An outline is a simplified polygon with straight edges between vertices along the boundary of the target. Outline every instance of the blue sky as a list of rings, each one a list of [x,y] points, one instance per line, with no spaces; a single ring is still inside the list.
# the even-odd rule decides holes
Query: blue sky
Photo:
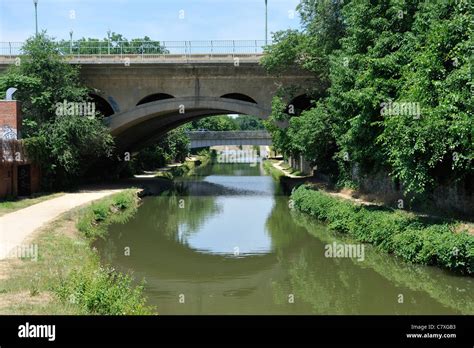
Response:
[[[69,32],[72,28],[74,38],[89,37],[104,38],[108,29],[121,33],[128,39],[147,36],[157,40],[240,40],[263,40],[265,35],[264,26],[264,0],[38,0],[38,29],[46,29],[48,34],[59,39],[69,39]],[[34,33],[35,28],[33,0],[0,0],[0,41],[23,41]],[[268,22],[269,32],[299,27],[299,18],[294,11],[299,0],[269,0],[269,18]],[[178,17],[184,13],[184,19]]]

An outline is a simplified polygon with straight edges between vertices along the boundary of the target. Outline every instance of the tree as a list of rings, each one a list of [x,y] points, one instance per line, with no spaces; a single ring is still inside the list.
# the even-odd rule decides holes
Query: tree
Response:
[[[103,55],[112,54],[162,54],[170,52],[158,41],[153,40],[147,36],[143,38],[137,38],[129,40],[119,33],[112,32],[108,37],[102,39],[92,38],[82,38],[71,42],[67,40],[63,40],[59,42],[58,46],[61,53],[66,54],[70,53],[75,54],[79,53],[82,54]]]
[[[89,170],[94,168],[96,162],[104,159],[113,151],[113,140],[107,128],[102,122],[100,115],[79,115],[75,113],[64,115],[57,115],[57,104],[65,101],[69,103],[84,103],[89,101],[88,89],[79,83],[79,70],[63,60],[54,41],[44,32],[28,40],[23,48],[24,54],[21,58],[21,64],[8,69],[6,73],[0,77],[0,87],[18,87],[16,98],[22,102],[22,108],[24,124],[23,136],[25,140],[28,156],[39,164],[42,168],[43,180],[45,189],[59,188],[64,189],[78,184]]]
[[[226,115],[222,115],[218,116],[212,116],[193,121],[192,121],[188,127],[189,130],[193,130],[204,129],[210,131],[228,131],[237,130],[237,126],[233,119]]]
[[[462,180],[473,180],[474,158],[474,101],[470,87],[474,83],[469,59],[472,55],[473,35],[469,28],[472,17],[467,1],[438,1],[421,3],[406,45],[408,53],[413,59],[402,70],[403,84],[400,89],[398,101],[414,101],[421,104],[421,113],[419,117],[403,114],[390,115],[383,120],[384,131],[379,138],[394,175],[404,183],[407,191],[419,194],[430,190],[438,183],[458,182]]]
[[[418,196],[428,193],[438,184],[451,184],[472,181],[474,150],[473,132],[474,126],[472,88],[473,83],[472,62],[473,33],[472,28],[472,9],[467,1],[443,0],[424,1],[416,0],[353,0],[303,0],[298,7],[303,27],[303,31],[286,31],[275,34],[276,44],[266,49],[267,56],[263,60],[264,67],[273,74],[296,67],[310,71],[319,77],[318,85],[324,86],[313,109],[293,118],[285,114],[282,99],[274,102],[272,115],[266,124],[278,149],[289,154],[299,153],[311,160],[335,161],[339,166],[329,165],[328,168],[339,168],[338,174],[340,179],[350,178],[355,168],[361,175],[388,171],[392,177],[399,179],[405,192]],[[277,128],[277,121],[281,121],[288,126]]]
[[[331,116],[323,103],[319,103],[318,105],[311,109],[303,112],[299,117],[294,117],[290,119],[287,132],[288,138],[292,145],[294,151],[302,155],[316,165],[320,171],[327,173],[336,173],[337,169],[333,161],[333,157],[337,149],[336,142],[331,130]]]
[[[236,124],[238,130],[246,131],[247,130],[261,130],[265,129],[265,128],[261,120],[255,117],[246,115],[239,115],[238,117],[234,119],[234,123]]]
[[[296,150],[293,148],[293,144],[290,139],[287,133],[287,126],[289,122],[290,116],[286,112],[286,105],[283,101],[281,97],[275,96],[272,100],[272,112],[268,119],[263,121],[264,125],[267,130],[272,136],[272,140],[273,148],[278,152],[291,155],[296,154]]]
[[[87,100],[87,93],[88,89],[80,84],[78,67],[65,63],[52,39],[43,32],[36,36],[28,39],[22,49],[24,53],[21,57],[20,64],[10,66],[4,74],[0,76],[0,89],[5,90],[9,87],[14,87],[18,89],[15,95],[16,100],[21,101],[24,127],[22,132],[24,137],[33,136],[38,132],[40,126],[54,118],[56,104],[65,100],[72,102],[81,102]]]
[[[62,116],[42,125],[37,136],[26,139],[28,155],[42,165],[45,184],[50,188],[62,189],[72,187],[83,181],[85,176],[95,165],[99,160],[107,161],[107,154],[111,154],[114,144],[113,139],[108,130],[98,118],[79,117],[75,115]]]
[[[141,150],[134,159],[134,166],[136,171],[150,170],[154,170],[167,164],[168,163],[184,161],[189,151],[189,139],[185,133],[185,127],[180,127],[169,132],[154,144],[148,146]]]

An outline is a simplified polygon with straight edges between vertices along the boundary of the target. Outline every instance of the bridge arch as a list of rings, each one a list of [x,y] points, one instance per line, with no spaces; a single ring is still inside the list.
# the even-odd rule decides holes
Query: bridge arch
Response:
[[[310,109],[313,105],[312,99],[306,94],[301,94],[291,99],[287,106],[286,112],[291,115],[299,116],[303,111]]]
[[[115,113],[115,111],[111,105],[106,99],[99,95],[95,93],[89,93],[89,97],[90,97],[95,106],[96,111],[100,112],[103,116],[107,117],[110,116]]]
[[[257,104],[257,103],[254,99],[247,95],[240,93],[231,93],[223,95],[220,97],[223,98],[237,100],[248,102],[252,103]]]
[[[111,133],[116,139],[117,146],[121,149],[125,149],[129,151],[134,151],[152,142],[167,132],[193,120],[215,115],[230,114],[243,114],[255,116],[261,119],[266,119],[271,111],[251,102],[217,97],[201,97],[182,97],[151,102],[137,106],[131,110],[115,114],[109,117],[105,120],[111,131]]]
[[[152,102],[161,100],[170,99],[174,98],[174,96],[166,93],[155,93],[150,95],[149,95],[141,99],[136,105],[137,106]]]

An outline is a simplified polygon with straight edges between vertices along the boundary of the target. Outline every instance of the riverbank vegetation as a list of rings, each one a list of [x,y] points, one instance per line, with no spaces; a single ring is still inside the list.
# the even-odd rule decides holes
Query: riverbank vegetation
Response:
[[[188,130],[226,131],[241,131],[262,130],[266,129],[262,121],[255,117],[246,115],[239,115],[235,117],[231,117],[227,115],[221,115],[219,116],[214,116],[208,117],[193,121],[182,127]]]
[[[303,185],[294,191],[292,195],[294,207],[308,214],[321,221],[327,222],[330,229],[349,235],[361,242],[374,244],[377,248],[385,252],[394,254],[406,261],[428,265],[434,265],[468,275],[474,273],[474,236],[469,234],[465,231],[456,232],[456,223],[452,221],[416,216],[405,211],[388,209],[377,206],[369,206],[359,205],[330,196],[324,192],[315,190]]]
[[[274,166],[274,164],[278,162],[278,161],[270,159],[268,160],[263,161],[263,167],[267,173],[271,175],[274,179],[278,181],[279,179],[285,175],[285,173]]]
[[[212,158],[213,152],[206,149],[200,149],[196,155],[192,155],[188,157],[181,163],[169,165],[154,172],[156,177],[165,178],[171,180],[177,177],[188,176],[193,174],[195,169],[199,167],[203,167],[210,163]]]
[[[138,206],[138,201],[135,189],[130,189],[100,200],[89,206],[71,211],[40,231],[32,243],[38,245],[38,261],[26,259],[8,261],[13,265],[6,279],[0,282],[0,311],[4,313],[27,314],[88,314],[117,315],[154,314],[154,309],[146,306],[141,285],[136,286],[129,275],[123,274],[109,267],[101,265],[99,256],[93,246],[94,240],[105,236],[108,224],[124,222],[134,214]]]
[[[303,91],[285,87],[273,101],[272,114],[266,124],[273,137],[273,145],[285,155],[297,158],[300,154],[336,182],[357,186],[361,177],[385,172],[407,197],[406,203],[416,202],[425,203],[437,187],[443,186],[472,195],[474,178],[474,146],[473,135],[474,123],[472,89],[473,83],[471,50],[474,40],[472,24],[472,5],[467,1],[444,0],[424,1],[347,1],[303,0],[298,7],[303,30],[290,30],[273,34],[274,44],[268,47],[261,63],[271,73],[277,75],[291,68],[298,67],[314,75],[317,81],[304,92],[311,102],[303,108],[297,103],[291,104]],[[277,125],[287,121],[288,127],[282,128]]]

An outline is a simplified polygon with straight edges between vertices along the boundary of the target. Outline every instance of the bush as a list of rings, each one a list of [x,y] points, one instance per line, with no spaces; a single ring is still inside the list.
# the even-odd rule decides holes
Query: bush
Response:
[[[107,232],[107,226],[111,223],[118,223],[126,221],[136,210],[138,205],[134,188],[116,194],[101,200],[90,205],[83,213],[77,223],[76,226],[81,233],[83,233],[86,238],[92,241],[98,238],[103,238]],[[119,210],[122,214],[116,214]]]
[[[328,222],[330,229],[343,233],[349,234],[361,242],[369,242],[374,244],[380,249],[396,255],[409,262],[431,265],[435,265],[466,274],[474,274],[474,237],[465,232],[455,233],[454,229],[452,224],[428,224],[415,217],[411,216],[404,212],[379,208],[360,206],[328,195],[320,191],[313,190],[303,185],[293,192],[292,199],[296,208],[322,221]]]
[[[143,290],[143,285],[132,287],[132,279],[127,275],[121,274],[112,269],[100,268],[94,270],[87,268],[71,273],[67,279],[60,284],[56,291],[61,300],[70,302],[79,305],[84,312],[89,314],[108,315],[145,315],[153,314],[153,310],[145,305],[145,299],[142,294]]]
[[[136,315],[153,314],[153,308],[145,305],[146,300],[143,294],[143,285],[134,286],[130,276],[117,272],[113,269],[101,267],[99,259],[95,257],[90,263],[85,265],[78,270],[71,272],[54,290],[62,301],[67,301],[79,305],[82,311],[88,314],[111,315]],[[91,243],[98,238],[106,236],[108,224],[119,223],[127,219],[135,212],[138,205],[135,189],[130,189],[105,198],[94,203],[83,211],[77,225],[78,229],[86,238]]]

